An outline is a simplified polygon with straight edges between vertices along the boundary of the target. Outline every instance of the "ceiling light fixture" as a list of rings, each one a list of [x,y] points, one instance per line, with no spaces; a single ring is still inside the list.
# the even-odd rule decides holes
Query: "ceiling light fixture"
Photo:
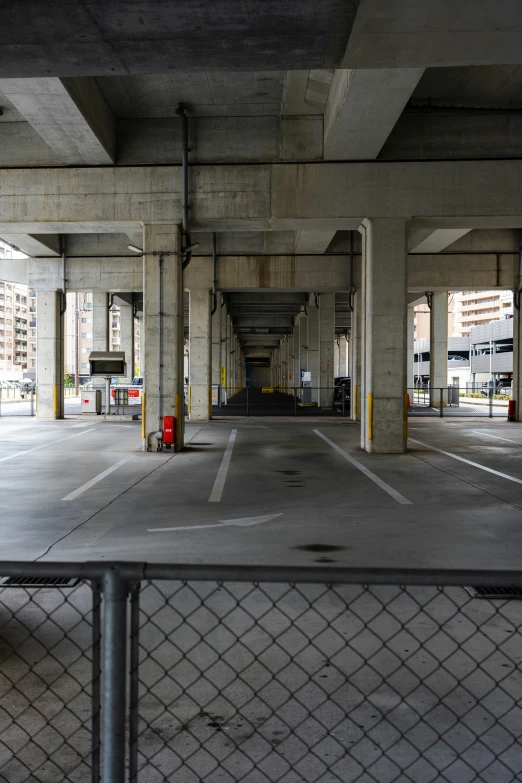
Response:
[[[128,247],[128,249],[134,252],[139,254],[143,254],[143,249],[131,244],[129,244]]]

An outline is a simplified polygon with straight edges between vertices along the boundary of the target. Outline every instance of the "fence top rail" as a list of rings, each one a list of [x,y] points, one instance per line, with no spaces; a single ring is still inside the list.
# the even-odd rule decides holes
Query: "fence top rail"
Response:
[[[0,561],[0,577],[62,577],[101,581],[107,577],[116,575],[125,582],[139,582],[145,580],[164,580],[267,583],[351,584],[418,586],[459,586],[480,585],[493,587],[504,586],[522,587],[522,571],[508,570],[419,568],[388,568],[296,566],[273,566],[174,564],[165,564],[130,562],[46,562]]]

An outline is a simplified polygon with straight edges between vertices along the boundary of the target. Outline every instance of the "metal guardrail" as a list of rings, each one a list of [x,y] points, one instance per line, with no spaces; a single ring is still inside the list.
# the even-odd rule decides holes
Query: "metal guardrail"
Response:
[[[165,781],[181,782],[334,781],[516,781],[522,778],[522,737],[519,718],[522,615],[519,602],[475,599],[462,588],[470,585],[522,587],[522,572],[306,567],[249,567],[112,563],[6,563],[0,563],[0,574],[13,577],[81,579],[74,587],[3,587],[0,594],[0,780],[21,783],[88,780],[106,783]]]
[[[416,387],[407,389],[410,404],[409,411],[410,415],[432,416],[441,418],[448,417],[490,417],[507,417],[508,403],[507,398],[496,399],[494,390],[486,389],[484,393],[476,392],[477,397],[471,397],[464,388],[455,386],[442,388],[434,387]]]

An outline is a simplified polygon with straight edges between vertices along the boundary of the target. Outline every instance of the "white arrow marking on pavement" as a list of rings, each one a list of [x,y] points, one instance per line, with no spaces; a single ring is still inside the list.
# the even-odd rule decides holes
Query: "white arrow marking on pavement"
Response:
[[[231,520],[224,520],[214,524],[178,527],[169,527],[148,529],[148,532],[160,532],[192,530],[214,528],[230,526],[248,527],[267,522],[280,516],[284,513],[280,511],[280,513],[262,516],[243,518]]]

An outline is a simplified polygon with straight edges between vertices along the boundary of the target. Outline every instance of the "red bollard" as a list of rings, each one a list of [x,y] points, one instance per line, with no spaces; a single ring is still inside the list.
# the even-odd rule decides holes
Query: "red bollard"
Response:
[[[512,422],[516,421],[516,401],[514,400],[509,400],[508,403],[508,421],[512,421]]]
[[[408,408],[411,407],[410,395],[408,392],[407,396],[407,400]]]

